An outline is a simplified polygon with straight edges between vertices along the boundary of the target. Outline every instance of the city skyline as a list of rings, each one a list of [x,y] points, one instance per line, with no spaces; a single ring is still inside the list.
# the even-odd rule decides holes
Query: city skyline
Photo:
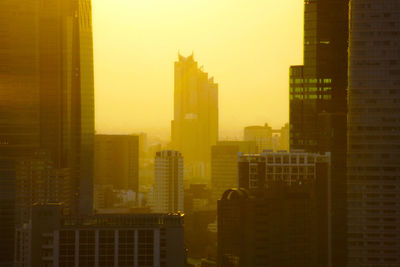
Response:
[[[285,0],[279,1],[247,0],[145,0],[1,0],[0,5],[0,240],[0,266],[50,266],[241,267],[271,266],[288,267],[399,267],[400,261],[400,106],[400,0]]]
[[[189,56],[193,51],[195,57],[207,71],[217,78],[220,88],[220,137],[240,137],[244,126],[269,124],[278,129],[288,122],[288,81],[287,72],[290,64],[302,64],[303,5],[300,1],[286,0],[274,3],[264,3],[258,2],[251,5],[246,1],[241,0],[233,2],[187,1],[174,0],[164,3],[160,0],[142,1],[129,1],[119,0],[111,2],[100,0],[93,2],[94,45],[96,113],[96,133],[129,133],[143,131],[153,135],[160,133],[165,137],[169,136],[169,124],[173,116],[173,64],[179,52],[184,56]],[[240,106],[242,113],[233,113]],[[283,29],[274,27],[277,24],[284,25]],[[139,112],[146,107],[146,114]]]

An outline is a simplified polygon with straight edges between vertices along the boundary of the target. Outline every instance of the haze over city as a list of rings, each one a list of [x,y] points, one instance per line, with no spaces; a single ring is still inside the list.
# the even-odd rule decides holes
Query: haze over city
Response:
[[[177,267],[400,267],[400,0],[35,0],[0,0],[0,267],[68,266]]]
[[[95,71],[96,125],[96,131],[100,133],[128,133],[144,131],[170,138],[170,122],[173,118],[174,62],[179,51],[184,57],[194,53],[194,57],[215,80],[219,85],[220,138],[234,138],[242,135],[244,125],[262,125],[267,122],[274,128],[278,128],[288,122],[288,69],[290,65],[302,64],[303,8],[302,2],[297,0],[261,1],[236,0],[232,1],[194,0],[190,1],[176,0],[152,0],[142,1],[120,0],[95,0],[93,4],[94,55]]]

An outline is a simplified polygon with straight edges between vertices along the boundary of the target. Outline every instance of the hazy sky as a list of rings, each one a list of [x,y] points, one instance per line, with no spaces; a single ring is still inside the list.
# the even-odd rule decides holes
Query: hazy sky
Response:
[[[94,49],[96,101],[96,128],[98,132],[115,133],[149,132],[153,134],[159,131],[168,134],[173,113],[173,64],[177,59],[178,50],[185,56],[194,52],[195,59],[215,80],[219,85],[220,137],[233,136],[241,131],[244,126],[268,123],[274,127],[279,127],[288,121],[288,66],[302,63],[303,1],[295,0],[93,0]]]

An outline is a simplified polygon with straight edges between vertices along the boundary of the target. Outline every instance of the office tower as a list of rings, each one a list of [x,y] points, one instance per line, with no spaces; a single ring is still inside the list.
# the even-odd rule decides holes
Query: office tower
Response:
[[[280,152],[276,153],[266,151],[260,155],[240,153],[238,160],[239,164],[239,189],[227,190],[218,202],[218,260],[219,266],[329,266],[328,259],[331,255],[332,251],[328,241],[330,237],[329,231],[330,223],[330,153],[323,155],[313,153],[297,152]]]
[[[400,34],[400,5],[399,1],[388,0],[382,1],[369,1],[351,0],[349,53],[348,130],[348,154],[347,158],[348,194],[348,266],[400,266],[400,111],[399,107],[400,99],[400,56],[399,52]]]
[[[255,141],[219,141],[216,145],[212,146],[211,151],[211,184],[213,204],[214,202],[216,205],[216,200],[220,198],[225,191],[230,188],[236,188],[238,185],[238,153],[241,152],[248,154],[252,154],[256,153],[257,149]]]
[[[193,55],[186,57],[179,55],[179,61],[175,62],[175,78],[174,101],[174,119],[171,124],[171,132],[173,149],[180,151],[185,159],[185,179],[200,178],[209,177],[210,168],[211,146],[216,144],[218,137],[218,84],[214,83],[214,78],[209,78],[207,73],[203,71],[202,67],[198,67]]]
[[[306,0],[304,4],[304,65],[290,67],[290,149],[303,149],[308,152],[331,152],[332,188],[332,237],[331,241],[332,251],[332,258],[331,262],[333,266],[345,266],[346,251],[346,150],[347,74],[348,22],[348,0],[332,0],[310,1]]]
[[[6,266],[12,263],[14,243],[14,230],[16,159],[25,158],[33,154],[37,149],[50,151],[55,169],[69,168],[73,182],[73,189],[76,193],[74,201],[75,209],[83,213],[91,213],[92,202],[94,111],[93,55],[92,46],[91,0],[69,1],[65,0],[51,1],[40,1],[26,0],[22,1],[4,0],[0,2],[0,60],[1,64],[0,73],[1,86],[0,87],[1,109],[0,128],[0,232],[2,241],[0,245],[0,265]]]
[[[249,126],[244,128],[244,140],[247,141],[252,141],[256,142],[257,148],[256,154],[257,153],[261,153],[263,150],[268,149],[272,149],[273,147],[273,139],[272,135],[273,131],[271,127],[266,124],[263,126]]]
[[[90,216],[64,216],[61,205],[35,205],[29,227],[18,229],[18,240],[26,238],[25,246],[21,243],[17,243],[17,266],[159,266],[184,267],[183,214],[176,213],[172,214],[99,214]]]
[[[99,185],[113,185],[113,189],[120,189],[131,190],[138,193],[139,189],[139,137],[135,135],[95,135],[95,153],[94,184]]]
[[[184,206],[183,167],[183,158],[180,152],[171,150],[164,150],[156,153],[154,165],[155,163],[154,192],[153,203],[155,212],[165,213],[179,211],[183,211]]]

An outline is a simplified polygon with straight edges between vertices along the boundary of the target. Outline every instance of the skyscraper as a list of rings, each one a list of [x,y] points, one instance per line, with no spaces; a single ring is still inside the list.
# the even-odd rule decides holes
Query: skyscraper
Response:
[[[315,1],[305,0],[304,5],[304,66],[291,66],[290,71],[290,149],[302,149],[308,152],[331,152],[332,180],[331,188],[332,192],[332,237],[331,241],[332,251],[332,266],[345,266],[346,251],[345,247],[346,241],[346,143],[347,81],[348,13],[348,0],[325,0]]]
[[[155,171],[154,184],[153,211],[161,213],[175,212],[179,211],[183,212],[184,204],[183,168],[183,158],[180,152],[177,151],[165,150],[156,153],[155,160]]]
[[[94,183],[97,185],[113,185],[114,189],[120,189],[131,190],[138,193],[139,187],[138,173],[139,165],[139,137],[135,135],[95,135],[95,168]]]
[[[172,145],[174,149],[180,151],[185,159],[185,178],[200,178],[209,177],[210,168],[211,148],[218,141],[218,84],[214,83],[214,79],[208,77],[208,74],[198,67],[193,55],[186,57],[179,55],[179,61],[175,62],[175,78],[174,101],[174,119],[171,124]]]
[[[348,155],[347,159],[348,185],[348,266],[400,266],[400,107],[400,56],[399,52],[400,36],[400,2],[395,0],[374,1],[360,0],[352,0],[350,6],[349,77],[348,97],[349,101],[348,126]]]
[[[0,228],[1,239],[0,250],[0,265],[5,266],[12,263],[14,231],[15,182],[16,176],[15,167],[18,159],[29,157],[38,149],[49,151],[55,168],[60,169],[69,168],[73,183],[75,212],[90,213],[92,204],[94,109],[93,54],[92,43],[91,0],[68,0],[46,1],[22,0],[24,1],[5,0],[0,2],[0,59],[2,67],[0,69],[0,111],[2,115],[0,119]]]

